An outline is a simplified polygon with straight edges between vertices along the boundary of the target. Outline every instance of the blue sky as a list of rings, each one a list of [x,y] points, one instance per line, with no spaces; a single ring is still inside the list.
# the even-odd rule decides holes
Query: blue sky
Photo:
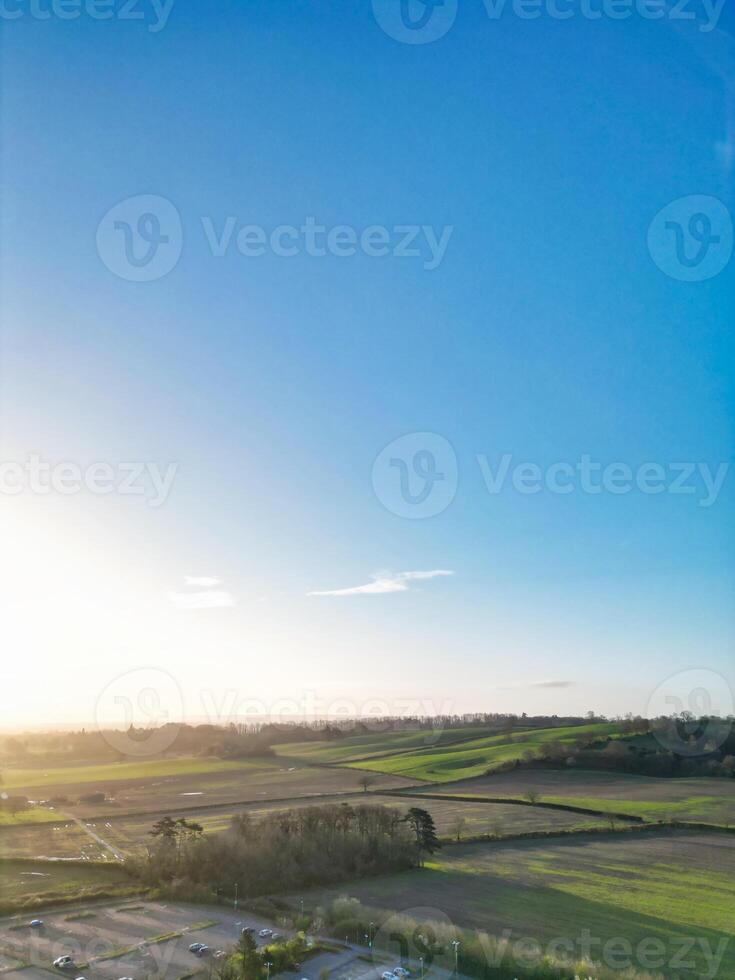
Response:
[[[136,494],[19,494],[2,499],[14,546],[4,562],[17,690],[14,724],[88,719],[104,686],[129,669],[156,668],[175,677],[191,717],[201,715],[202,690],[240,692],[270,705],[277,696],[430,701],[455,710],[640,711],[668,676],[697,666],[735,680],[733,669],[733,491],[730,476],[712,506],[700,506],[704,493],[623,494],[487,492],[476,456],[548,466],[589,456],[603,465],[692,462],[715,468],[733,455],[732,264],[705,281],[686,282],[663,271],[647,248],[648,227],[664,206],[696,194],[732,208],[733,103],[722,73],[732,66],[731,11],[708,33],[696,22],[505,16],[492,21],[481,1],[460,3],[453,28],[433,43],[404,45],[382,31],[369,3],[176,2],[162,30],[143,2],[147,19],[3,20],[3,460],[126,461],[176,462],[176,479],[163,507]],[[241,226],[300,226],[311,215],[322,225],[452,228],[437,269],[416,257],[273,255],[211,254],[201,218],[220,231],[229,215]],[[372,463],[385,446],[405,434],[428,432],[448,440],[459,464],[456,496],[440,514],[416,521],[390,512],[373,491]],[[95,245],[98,227],[114,204],[143,194],[166,198],[182,218],[182,255],[171,272],[153,282],[131,282],[108,268]],[[377,594],[312,596],[408,571],[453,571]],[[216,578],[221,608],[186,609],[187,576]],[[50,683],[37,690],[39,660]]]

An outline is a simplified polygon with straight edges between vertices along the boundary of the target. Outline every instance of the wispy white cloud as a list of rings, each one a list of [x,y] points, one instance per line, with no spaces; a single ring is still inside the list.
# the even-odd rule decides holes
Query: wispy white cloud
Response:
[[[185,583],[187,586],[208,588],[217,586],[221,584],[220,580],[214,577],[202,576],[199,577],[195,576],[185,576]]]
[[[410,590],[412,582],[454,575],[454,571],[439,569],[426,571],[409,571],[397,573],[381,572],[371,576],[372,581],[362,585],[345,588],[310,592],[306,595],[313,596],[333,596],[372,595],[405,592]]]
[[[224,591],[206,591],[189,593],[175,592],[169,593],[170,601],[178,608],[184,610],[192,610],[222,608],[229,608],[235,606],[235,598],[231,593]]]

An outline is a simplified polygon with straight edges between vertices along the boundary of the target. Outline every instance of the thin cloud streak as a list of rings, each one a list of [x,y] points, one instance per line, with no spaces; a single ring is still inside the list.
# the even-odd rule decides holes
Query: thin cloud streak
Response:
[[[206,576],[185,576],[185,584],[188,586],[208,588],[211,587],[215,587],[221,584],[220,579]]]
[[[386,594],[411,591],[411,582],[455,575],[454,571],[438,569],[425,571],[411,571],[396,573],[383,572],[373,574],[371,582],[357,586],[339,589],[307,592],[307,596],[330,597],[336,597],[358,595],[371,595]]]

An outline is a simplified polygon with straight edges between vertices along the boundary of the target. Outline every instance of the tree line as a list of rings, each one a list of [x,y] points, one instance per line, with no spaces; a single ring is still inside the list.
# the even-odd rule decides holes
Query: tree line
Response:
[[[312,885],[328,884],[352,878],[410,868],[422,864],[425,856],[440,848],[432,816],[422,808],[412,807],[404,814],[392,807],[341,803],[274,811],[256,819],[246,812],[237,814],[226,831],[205,836],[200,823],[165,816],[153,826],[146,856],[129,859],[130,872],[147,884],[173,890],[177,895],[214,898],[255,896]]]

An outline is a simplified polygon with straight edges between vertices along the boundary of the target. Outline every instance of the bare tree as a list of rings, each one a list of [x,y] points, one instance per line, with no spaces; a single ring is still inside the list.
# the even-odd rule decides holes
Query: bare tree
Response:
[[[465,828],[467,821],[465,817],[461,815],[457,815],[452,821],[450,825],[451,832],[457,841],[461,841],[462,833]]]

